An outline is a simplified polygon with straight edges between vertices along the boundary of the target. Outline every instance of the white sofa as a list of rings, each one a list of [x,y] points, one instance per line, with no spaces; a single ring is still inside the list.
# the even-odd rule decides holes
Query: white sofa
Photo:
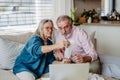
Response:
[[[17,54],[18,56],[21,49],[22,49],[25,43],[28,39],[33,33],[31,32],[26,32],[22,33],[17,33],[7,34],[9,35],[4,34],[0,35],[0,47],[1,45],[0,50],[0,56],[1,54],[0,59],[0,69],[1,67],[0,72],[0,80],[18,80],[18,78],[13,74],[12,69],[12,68],[14,64],[15,58],[16,60]],[[38,80],[40,80],[39,78]]]
[[[26,32],[22,33],[18,33],[8,34],[9,35],[4,34],[0,35],[0,69],[1,67],[0,72],[0,80],[18,80],[16,76],[12,73],[12,69],[14,62],[14,61],[17,56],[18,54],[19,56],[19,51],[21,50],[25,43],[32,34],[32,32]],[[95,61],[94,64],[93,62],[91,68],[90,66],[91,70],[89,71],[93,72],[98,73],[101,73],[99,72],[101,67],[99,65],[99,61]],[[116,79],[109,78],[104,76],[105,79],[108,80],[114,80]],[[38,80],[40,80],[39,78]]]
[[[0,56],[1,54],[0,59],[0,69],[1,67],[0,72],[0,80],[18,80],[18,78],[13,74],[12,69],[12,68],[14,64],[15,58],[16,60],[17,55],[19,55],[19,53],[22,48],[27,40],[32,34],[32,32],[26,32],[28,33],[23,32],[25,33],[14,33],[6,35],[7,34],[0,35],[0,47],[1,45],[0,50]],[[2,48],[6,48],[7,49],[2,49]],[[39,78],[38,80],[40,80]],[[9,50],[11,51],[8,51]],[[2,54],[3,53],[5,54]]]

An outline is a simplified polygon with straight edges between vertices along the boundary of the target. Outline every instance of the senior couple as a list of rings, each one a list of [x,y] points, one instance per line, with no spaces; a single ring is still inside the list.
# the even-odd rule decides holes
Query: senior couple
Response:
[[[90,38],[86,32],[82,28],[76,27],[72,25],[72,21],[70,17],[66,15],[61,15],[63,16],[58,17],[57,21],[56,21],[58,28],[55,32],[55,36],[56,40],[54,45],[51,40],[54,29],[54,26],[52,20],[48,19],[44,19],[40,22],[38,27],[33,36],[27,41],[25,46],[24,47],[21,51],[21,53],[16,59],[13,69],[14,74],[21,80],[36,80],[36,79],[41,77],[44,74],[49,72],[49,64],[74,63],[82,63],[94,61],[96,58],[97,60],[97,54],[95,50],[92,42]],[[71,52],[71,56],[68,58],[64,57],[64,53],[67,47],[68,49],[72,44],[74,44],[74,45]]]

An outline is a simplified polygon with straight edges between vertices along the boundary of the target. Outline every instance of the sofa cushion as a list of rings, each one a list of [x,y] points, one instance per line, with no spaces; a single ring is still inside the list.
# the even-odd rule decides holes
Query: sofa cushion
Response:
[[[101,54],[100,55],[100,60],[102,64],[102,74],[105,75],[109,77],[113,77],[119,79],[120,79],[120,64],[119,60],[120,62],[120,57],[116,56],[109,55]]]
[[[22,33],[15,33],[7,35],[5,34],[6,35],[2,34],[4,35],[0,35],[1,38],[10,40],[15,42],[19,42],[24,44],[30,37],[33,33],[31,32],[26,32]]]
[[[0,68],[3,69],[12,69],[13,66],[16,58],[19,54],[21,49],[22,49],[24,45],[20,43],[11,41],[11,40],[4,39],[0,38]]]
[[[16,75],[13,74],[12,70],[4,70],[0,69],[0,80],[19,80]],[[40,78],[38,79],[36,80],[43,80]]]
[[[11,70],[4,70],[0,69],[0,80],[19,80],[13,73]]]

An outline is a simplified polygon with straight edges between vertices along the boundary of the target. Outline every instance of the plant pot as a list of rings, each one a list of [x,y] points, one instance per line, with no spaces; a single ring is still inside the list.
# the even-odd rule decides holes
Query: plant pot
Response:
[[[84,17],[79,17],[79,22],[82,23],[87,23],[87,19]]]

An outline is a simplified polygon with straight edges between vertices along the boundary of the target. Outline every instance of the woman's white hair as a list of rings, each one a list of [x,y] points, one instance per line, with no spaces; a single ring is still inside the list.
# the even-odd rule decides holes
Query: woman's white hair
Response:
[[[43,32],[44,24],[48,22],[51,22],[53,25],[53,21],[49,19],[44,19],[42,20],[41,20],[39,24],[37,30],[36,28],[35,34],[41,37],[43,37]]]

